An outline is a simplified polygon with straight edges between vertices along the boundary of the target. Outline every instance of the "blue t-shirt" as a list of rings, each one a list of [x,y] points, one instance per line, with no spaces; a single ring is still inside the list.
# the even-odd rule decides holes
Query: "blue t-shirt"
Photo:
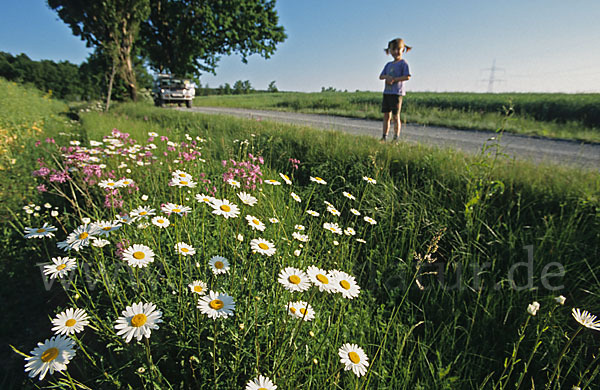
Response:
[[[410,73],[408,63],[403,59],[397,62],[392,61],[387,63],[380,74],[381,76],[386,75],[394,77],[410,76]],[[386,83],[385,85],[384,94],[391,94],[403,96],[405,95],[404,82],[400,81],[395,83],[391,85]]]

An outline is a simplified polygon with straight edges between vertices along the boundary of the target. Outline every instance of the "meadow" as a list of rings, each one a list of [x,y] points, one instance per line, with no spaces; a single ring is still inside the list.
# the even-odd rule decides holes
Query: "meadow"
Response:
[[[164,110],[144,103],[117,105],[108,113],[70,106],[1,80],[0,87],[10,89],[12,95],[0,98],[0,125],[3,134],[2,171],[3,222],[0,272],[3,388],[173,388],[434,389],[597,388],[600,350],[600,323],[590,316],[599,314],[600,179],[597,173],[552,166],[537,166],[505,159],[496,144],[485,145],[476,157],[409,144],[384,145],[371,138],[281,124]]]
[[[600,143],[600,94],[558,94],[524,93],[487,94],[483,93],[442,93],[410,92],[403,98],[402,121],[412,123],[453,128],[495,131],[503,125],[503,131],[520,134]],[[380,112],[381,94],[377,92],[352,92],[327,91],[319,93],[283,92],[275,93],[257,93],[246,95],[203,96],[195,98],[195,104],[201,106],[222,106],[316,113],[368,119],[381,120],[382,116]],[[507,115],[511,117],[511,121],[505,124]]]

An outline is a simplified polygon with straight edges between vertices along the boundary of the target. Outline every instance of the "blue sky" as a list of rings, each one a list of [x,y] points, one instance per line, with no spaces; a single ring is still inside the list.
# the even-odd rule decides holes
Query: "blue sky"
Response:
[[[405,56],[410,66],[412,78],[407,84],[408,91],[488,91],[492,65],[495,61],[496,70],[492,87],[493,92],[600,92],[600,0],[561,1],[557,0],[431,0],[411,1],[375,0],[371,1],[345,0],[278,0],[276,9],[289,37],[269,60],[256,56],[249,57],[249,64],[243,64],[238,56],[223,58],[215,76],[206,74],[201,76],[201,83],[213,86],[248,79],[255,88],[264,90],[272,80],[280,90],[301,91],[319,91],[323,86],[350,91],[361,90],[381,91],[384,85],[377,77],[384,64],[391,59],[382,51],[389,40],[400,36],[414,49]],[[56,61],[66,60],[78,64],[84,61],[90,51],[41,0],[2,0],[2,12],[0,16],[0,50],[14,54],[24,53],[34,60],[49,59]]]

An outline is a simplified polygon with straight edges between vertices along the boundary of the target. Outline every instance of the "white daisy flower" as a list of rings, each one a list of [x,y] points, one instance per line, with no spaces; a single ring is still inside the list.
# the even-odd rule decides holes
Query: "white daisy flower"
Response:
[[[357,377],[361,377],[367,373],[367,368],[369,365],[368,358],[363,349],[355,344],[346,343],[339,348],[338,353],[341,359],[341,363],[345,365],[345,371],[352,370]]]
[[[297,301],[295,302],[288,302],[287,308],[288,314],[296,318],[301,319],[305,321],[312,321],[315,317],[315,313],[311,305],[306,302],[302,301]]]
[[[39,380],[43,380],[47,373],[53,374],[55,371],[59,372],[67,369],[67,365],[76,353],[74,348],[75,342],[70,338],[60,335],[44,340],[44,343],[39,342],[34,350],[29,353],[33,356],[25,358],[26,362],[25,367],[25,372],[29,372],[29,377],[32,378],[39,375]]]
[[[378,182],[375,179],[365,176],[364,175],[363,180],[364,180],[368,183],[371,184],[375,184]]]
[[[196,200],[201,203],[205,203],[210,205],[215,199],[214,197],[207,195],[203,194],[196,194],[195,197]]]
[[[308,235],[302,234],[298,232],[293,232],[292,235],[293,238],[299,241],[304,242],[308,242],[310,239]]]
[[[332,281],[332,279],[328,272],[315,266],[309,266],[306,272],[310,280],[314,285],[318,287],[320,292],[326,292],[330,293],[337,292],[336,286]]]
[[[327,211],[331,213],[332,215],[339,216],[341,215],[340,211],[335,208],[336,207],[328,206],[327,209]]]
[[[161,228],[165,228],[169,226],[170,225],[170,221],[166,218],[161,216],[156,216],[151,220],[152,224]]]
[[[187,206],[179,205],[172,203],[169,202],[161,206],[161,211],[168,215],[175,214],[180,215],[178,216],[183,216],[192,210],[191,209],[191,208]]]
[[[204,282],[200,280],[196,280],[191,283],[188,286],[193,294],[194,293],[195,293],[199,295],[204,295],[206,294],[207,284]]]
[[[108,240],[100,238],[93,238],[91,242],[91,245],[98,248],[102,248],[105,246],[110,244],[110,242]]]
[[[373,218],[366,216],[364,217],[364,221],[372,225],[376,225],[377,224],[377,220],[376,222]]]
[[[352,227],[348,227],[344,229],[344,234],[349,236],[353,236],[357,233],[356,232]]]
[[[297,224],[293,227],[297,230],[300,231],[304,231],[306,229],[304,225]]]
[[[353,214],[357,216],[359,216],[362,214],[356,209],[352,208],[351,207],[350,212]]]
[[[253,252],[256,252],[270,257],[271,256],[276,252],[276,249],[273,243],[261,238],[257,238],[259,239],[252,239],[250,243],[251,248]]]
[[[239,242],[243,242],[244,240],[244,238],[242,234],[238,234],[236,238]]]
[[[365,240],[361,238],[357,238],[356,241],[360,243],[366,244],[366,240]]]
[[[144,337],[149,338],[151,334],[151,329],[159,329],[158,323],[162,322],[162,311],[156,310],[156,306],[152,303],[145,303],[139,302],[127,307],[122,312],[122,316],[117,319],[115,327],[118,330],[117,335],[121,335],[128,344],[134,336],[138,342]]]
[[[596,321],[596,316],[586,311],[585,310],[581,311],[577,308],[572,308],[572,315],[577,322],[583,326],[590,329],[600,331],[600,321]]]
[[[214,199],[212,203],[210,204],[213,208],[213,214],[220,215],[227,219],[230,218],[236,218],[239,214],[239,210],[238,206],[230,202],[226,199],[221,200],[219,199]]]
[[[131,179],[125,178],[121,178],[117,183],[118,187],[125,187],[130,186],[134,184],[134,181]]]
[[[245,390],[276,390],[277,386],[267,377],[260,375],[259,376],[246,384]]]
[[[281,183],[279,181],[271,179],[268,179],[264,181],[267,185],[268,184],[276,186],[281,185]]]
[[[52,320],[53,326],[52,331],[56,334],[68,335],[81,332],[89,323],[87,314],[85,310],[77,308],[77,309],[70,308],[56,315],[55,319]]]
[[[241,186],[240,182],[237,181],[233,179],[228,179],[227,182],[229,185],[235,188],[240,188]]]
[[[120,184],[118,181],[110,179],[106,180],[103,180],[98,183],[99,186],[104,189],[111,189],[120,188]]]
[[[283,179],[286,184],[291,185],[292,183],[291,179],[286,175],[282,173],[279,173],[279,176]]]
[[[91,238],[99,233],[99,229],[95,225],[91,224],[92,225],[81,225],[68,235],[66,240],[57,243],[57,247],[66,251],[73,249],[78,252],[82,247],[89,246]]]
[[[184,256],[191,256],[195,254],[196,252],[195,248],[183,242],[180,242],[175,245],[175,250],[180,254]]]
[[[220,256],[216,255],[218,256],[213,256],[209,261],[209,265],[211,269],[211,270],[215,275],[227,273],[229,271],[230,267],[229,261],[224,257]]]
[[[127,261],[129,266],[142,268],[147,266],[150,263],[154,261],[154,252],[148,247],[144,245],[140,244],[134,244],[122,252],[122,260]]]
[[[540,308],[540,304],[536,301],[535,301],[528,305],[527,310],[527,311],[530,315],[535,316]]]
[[[144,218],[148,218],[151,216],[155,215],[155,210],[148,206],[140,206],[129,213],[130,217],[132,218],[134,222]]]
[[[206,314],[209,318],[214,319],[225,317],[232,316],[235,309],[235,303],[233,297],[230,296],[224,293],[209,291],[209,293],[198,300],[198,307],[202,314]]]
[[[316,211],[312,210],[307,210],[306,212],[310,215],[315,217],[319,217],[320,215],[321,214]]]
[[[342,230],[337,223],[330,223],[326,222],[323,224],[323,228],[335,234],[341,235],[342,234]]]
[[[150,137],[154,137],[154,138],[159,136],[159,134],[155,132],[148,132],[148,136]]]
[[[290,194],[293,199],[297,202],[301,202],[301,199],[296,193],[292,192]]]
[[[245,219],[247,220],[249,226],[253,228],[254,230],[263,231],[266,229],[266,226],[259,220],[255,217],[251,215],[246,215]]]
[[[257,202],[259,200],[253,196],[252,195],[245,192],[241,192],[237,194],[237,195],[241,202],[245,204],[250,206],[254,206]]]
[[[279,219],[278,219],[274,217],[270,218],[269,219],[270,223],[275,224],[276,224],[280,222]]]
[[[356,282],[354,277],[342,271],[336,270],[330,270],[331,282],[337,288],[337,292],[341,293],[344,298],[352,299],[358,296],[360,292],[360,288]]]
[[[97,230],[97,234],[101,236],[107,236],[112,232],[117,230],[122,227],[122,224],[115,220],[116,221],[106,221],[101,221],[95,222],[91,225],[94,225]]]
[[[348,192],[344,191],[343,190],[343,195],[347,198],[351,200],[356,200],[355,196]]]
[[[297,249],[293,251],[294,256],[299,257],[301,254],[301,250],[299,249]]]
[[[57,228],[47,223],[43,223],[45,224],[41,227],[37,228],[33,228],[27,227],[25,229],[24,238],[30,239],[31,238],[43,238],[47,237],[49,238],[54,237],[54,233],[51,232],[57,231]]]
[[[180,180],[194,181],[192,175],[181,170],[175,170],[175,171],[170,174],[172,174],[172,178],[176,178]]]
[[[300,292],[305,291],[310,288],[311,284],[309,279],[305,272],[299,269],[292,267],[286,267],[279,272],[278,278],[278,282],[282,284],[284,288],[289,291],[296,292],[294,291]]]
[[[196,187],[197,183],[197,182],[187,178],[183,178],[176,176],[174,176],[168,184],[170,186],[184,188],[182,187],[192,188]]]
[[[314,177],[310,176],[310,180],[317,183],[322,185],[326,185],[328,183],[325,180],[319,177]]]
[[[68,272],[77,268],[76,259],[67,257],[58,257],[51,259],[54,264],[48,265],[44,265],[44,275],[49,275],[50,279],[61,278],[66,275]]]

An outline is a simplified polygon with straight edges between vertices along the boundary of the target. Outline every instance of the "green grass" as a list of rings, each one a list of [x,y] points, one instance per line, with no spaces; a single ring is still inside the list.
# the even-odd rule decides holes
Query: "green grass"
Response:
[[[508,113],[513,119],[503,127],[505,131],[520,134],[594,142],[600,142],[600,94],[487,94],[465,93],[434,93],[412,92],[403,97],[402,120],[411,123],[465,129],[486,130],[495,131],[502,126]],[[242,95],[207,96],[197,97],[194,103],[199,106],[221,106],[277,110],[336,115],[368,119],[381,120],[382,116],[380,112],[381,94],[374,92],[334,92],[312,93],[283,92]]]
[[[85,308],[92,316],[92,327],[77,335],[82,344],[69,368],[72,379],[93,388],[133,387],[186,388],[197,386],[241,388],[259,373],[269,376],[281,388],[473,389],[486,388],[545,387],[561,358],[560,375],[550,388],[588,387],[597,380],[597,334],[587,329],[581,330],[562,359],[561,350],[579,327],[569,313],[574,306],[598,314],[600,213],[600,183],[598,173],[463,154],[407,144],[383,145],[368,137],[357,138],[337,132],[322,132],[309,128],[164,110],[141,104],[125,104],[108,113],[82,113],[80,127],[70,133],[84,145],[108,135],[114,127],[145,146],[151,131],[167,137],[177,145],[200,137],[205,142],[168,151],[166,142],[155,137],[154,164],[140,167],[123,155],[100,155],[108,170],[134,179],[140,189],[119,191],[123,210],[103,208],[104,192],[73,171],[73,181],[9,206],[16,216],[4,230],[2,295],[22,296],[37,288],[33,298],[43,302],[26,310],[3,302],[3,326],[12,345],[26,353],[51,334],[49,318],[69,306]],[[35,264],[64,253],[55,246],[87,216],[94,221],[113,219],[115,214],[147,204],[158,211],[166,201],[190,206],[193,210],[185,217],[170,216],[170,228],[126,226],[107,237],[111,244],[103,249],[89,246],[68,255],[77,259],[80,266],[73,274],[74,286],[64,294],[58,284],[45,293]],[[282,266],[304,268],[315,264],[324,269],[341,269],[355,276],[362,292],[352,301],[317,291],[315,287],[304,293],[287,293],[276,280]],[[140,300],[155,303],[164,314],[160,329],[153,330],[148,343],[125,343],[113,330],[114,322],[124,307]],[[248,154],[265,158],[259,166],[264,178],[281,180],[279,173],[286,173],[294,183],[246,190],[258,198],[256,207],[244,206],[222,177],[233,161],[252,161]],[[186,284],[199,278],[236,298],[235,316],[215,322],[198,312]],[[150,267],[133,271],[114,252],[117,241],[148,244],[158,255]],[[337,349],[346,342],[359,344],[369,357],[370,374],[359,379],[340,365]],[[239,218],[226,220],[211,213],[211,207],[194,201],[194,194],[212,190],[216,186],[216,196],[236,203],[243,209]],[[283,307],[290,300],[310,301],[317,315],[312,322],[299,322],[286,315]],[[23,358],[12,352],[3,387],[33,387],[22,375]],[[55,239],[26,240],[21,237],[24,226],[38,226],[45,220],[61,227]],[[22,206],[25,202],[63,204],[59,218],[23,213]],[[173,170],[184,169],[200,183],[190,192],[167,185]],[[275,243],[277,254],[270,258],[251,253],[248,240],[261,236]],[[233,268],[227,276],[211,276],[207,262],[215,253],[229,258]],[[335,235],[323,229],[323,221],[356,228],[357,236]],[[175,254],[174,244],[182,241],[193,245],[198,253],[191,258]],[[243,217],[249,213],[268,225],[264,233],[251,230]],[[291,238],[297,224],[303,224],[311,241],[302,244]],[[56,373],[40,384],[69,388],[68,379]],[[200,150],[202,158],[180,164],[179,151]],[[535,317],[527,315],[527,305],[536,299],[542,307]],[[327,212],[324,200],[332,203],[342,213],[338,218]],[[542,278],[544,272],[556,273],[558,265],[564,266],[565,276]],[[568,299],[563,307],[553,301],[560,293]],[[365,224],[364,214],[376,219],[377,225]],[[310,177],[325,178],[327,185],[315,184]],[[320,212],[316,218],[304,213],[307,208]],[[364,175],[378,180],[375,186],[363,180]],[[291,199],[291,191],[302,197],[301,204]],[[343,196],[343,191],[356,195],[356,201]],[[350,213],[351,207],[361,211],[361,218]],[[274,215],[281,221],[276,225],[267,221]],[[294,170],[290,158],[302,161]],[[531,279],[528,268],[531,245]],[[27,318],[27,327],[18,326]]]

